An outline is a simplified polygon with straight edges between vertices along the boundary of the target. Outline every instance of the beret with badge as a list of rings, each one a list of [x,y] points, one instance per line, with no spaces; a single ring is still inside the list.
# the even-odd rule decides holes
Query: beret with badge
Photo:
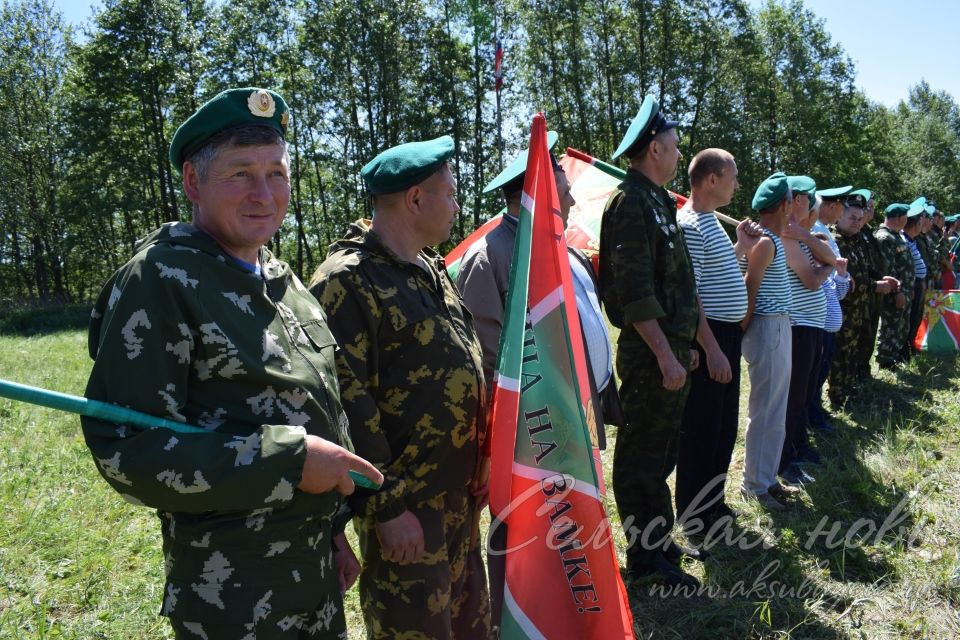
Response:
[[[782,172],[777,172],[772,174],[760,184],[756,191],[752,201],[751,208],[758,211],[762,211],[778,204],[785,198],[790,191],[788,177]]]
[[[453,138],[448,135],[429,140],[405,143],[383,151],[361,168],[361,176],[370,195],[379,195],[400,192],[421,183],[440,169],[453,154],[455,147]]]
[[[680,122],[668,120],[661,113],[657,100],[651,95],[647,95],[644,99],[638,112],[632,121],[618,148],[612,156],[612,159],[616,159],[622,155],[629,157],[635,155],[659,133],[677,127]]]
[[[215,135],[227,130],[248,125],[262,125],[276,130],[281,136],[285,135],[289,117],[289,109],[281,96],[270,90],[252,87],[225,90],[204,104],[178,128],[171,142],[169,150],[169,159],[178,172],[182,170],[183,163]]]

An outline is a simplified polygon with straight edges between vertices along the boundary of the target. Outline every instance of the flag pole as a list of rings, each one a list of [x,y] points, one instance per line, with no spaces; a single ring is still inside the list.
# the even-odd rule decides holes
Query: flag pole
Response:
[[[117,405],[13,382],[0,379],[0,397],[77,414],[118,424],[128,424],[148,429],[163,428],[179,433],[210,433],[206,429],[166,419]],[[350,470],[349,475],[357,486],[378,490],[380,486],[375,484],[360,473]]]

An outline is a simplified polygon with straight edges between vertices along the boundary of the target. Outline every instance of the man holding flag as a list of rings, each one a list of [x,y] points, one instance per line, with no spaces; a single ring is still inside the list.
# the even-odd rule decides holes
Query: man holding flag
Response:
[[[688,373],[698,366],[698,353],[693,347],[700,317],[693,270],[677,218],[677,204],[664,187],[675,177],[681,155],[675,121],[666,120],[653,96],[647,96],[612,158],[624,156],[630,160],[627,175],[607,203],[602,219],[600,243],[600,288],[610,321],[621,329],[617,352],[617,368],[621,381],[620,393],[627,423],[619,430],[614,452],[613,486],[619,512],[628,537],[627,569],[631,576],[672,584],[698,584],[697,580],[674,565],[684,555],[700,558],[700,552],[681,548],[670,537],[675,517],[667,479],[676,465],[681,421],[690,386]]]
[[[529,150],[525,150],[483,189],[485,193],[499,189],[503,194],[507,210],[496,227],[472,246],[464,255],[457,276],[457,283],[466,304],[472,314],[483,351],[484,375],[491,392],[494,387],[494,375],[508,295]],[[584,344],[589,364],[587,371],[590,384],[590,410],[599,418],[607,407],[612,424],[619,424],[619,401],[613,381],[612,352],[606,325],[600,306],[594,278],[589,260],[583,253],[572,247],[567,247]],[[500,619],[504,559],[502,554],[490,553],[488,557],[488,569],[491,581],[491,613],[495,623]],[[570,184],[564,171],[551,152],[550,159],[560,207],[558,212],[565,228],[571,207],[576,203],[570,192]],[[493,527],[489,544],[491,550],[503,550],[506,539],[506,526]],[[603,425],[597,424],[595,443],[604,448]],[[557,133],[551,130],[547,135],[548,151],[557,143]]]
[[[566,251],[554,170],[549,157],[545,120],[539,113],[534,119],[519,216],[493,396],[490,504],[494,528],[507,523],[503,609],[499,622],[501,638],[632,638],[632,622],[603,505],[603,486],[599,469],[599,453],[591,440],[589,425],[596,420],[591,411],[586,359],[579,326],[570,261]]]

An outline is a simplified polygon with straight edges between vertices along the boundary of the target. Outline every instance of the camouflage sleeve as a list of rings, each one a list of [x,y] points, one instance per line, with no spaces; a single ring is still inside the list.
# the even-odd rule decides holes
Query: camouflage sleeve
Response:
[[[145,430],[82,417],[83,434],[104,479],[128,500],[166,511],[197,513],[209,511],[246,510],[276,506],[292,499],[301,475],[306,453],[303,428],[280,425],[242,425],[231,429],[229,413],[217,408],[199,424],[212,429],[208,433],[184,434],[160,428]],[[108,283],[101,295],[103,315],[92,323],[91,345],[99,345],[85,395],[179,422],[187,422],[183,412],[190,392],[188,386],[196,343],[205,337],[193,331],[197,299],[195,274],[180,270],[165,275],[157,263],[143,261],[131,264],[117,279]]]
[[[877,253],[880,259],[879,264],[880,270],[885,274],[895,274],[894,258],[896,245],[892,236],[886,235],[876,235]]]
[[[353,511],[362,516],[375,515],[377,520],[386,521],[403,513],[407,508],[403,500],[406,490],[406,483],[402,477],[387,467],[395,457],[386,433],[381,427],[380,411],[377,399],[379,391],[379,359],[378,328],[382,320],[382,311],[372,286],[367,283],[357,271],[339,270],[313,282],[311,291],[325,310],[329,327],[340,346],[337,356],[337,369],[341,387],[341,402],[349,420],[351,437],[357,454],[374,464],[385,475],[381,490],[374,492],[359,490],[347,500]]]
[[[617,203],[617,207],[608,236],[614,243],[610,253],[612,285],[618,292],[618,299],[622,302],[625,326],[641,321],[661,318],[667,315],[655,295],[655,258],[649,242],[650,231],[645,223],[648,214],[642,210],[643,201],[635,197],[625,196]]]

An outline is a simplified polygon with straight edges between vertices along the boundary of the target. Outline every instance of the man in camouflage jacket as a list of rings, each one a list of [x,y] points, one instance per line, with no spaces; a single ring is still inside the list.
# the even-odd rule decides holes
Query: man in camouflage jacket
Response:
[[[482,406],[485,396],[481,350],[472,320],[438,254],[427,247],[445,241],[459,208],[455,200],[456,182],[445,161],[453,152],[453,140],[447,136],[433,141],[409,143],[384,152],[365,166],[362,174],[374,199],[373,221],[360,220],[350,226],[345,237],[335,242],[311,281],[311,289],[328,314],[330,327],[342,348],[337,361],[353,441],[359,453],[379,466],[386,478],[379,492],[360,492],[351,500],[364,563],[359,582],[361,604],[369,638],[469,639],[490,637],[490,617],[485,575],[479,548],[478,516],[485,484],[479,462],[484,426]]]
[[[183,173],[184,190],[194,205],[193,224],[170,223],[140,242],[135,256],[106,283],[94,308],[89,334],[89,352],[95,360],[86,391],[87,396],[203,428],[201,433],[176,433],[163,428],[147,430],[82,418],[83,433],[103,477],[129,501],[157,508],[161,522],[166,574],[162,614],[169,617],[177,638],[232,639],[345,638],[346,632],[341,593],[359,570],[341,532],[337,539],[353,566],[335,565],[333,518],[341,499],[329,490],[352,491],[348,468],[362,469],[379,481],[378,471],[338,445],[351,446],[339,399],[334,358],[335,343],[317,303],[288,267],[263,247],[282,222],[289,198],[289,157],[282,137],[287,109],[280,96],[260,89],[226,91],[205,105],[179,129],[171,146],[171,160]]]
[[[886,217],[885,221],[875,232],[882,260],[882,271],[893,275],[901,284],[901,290],[893,295],[883,298],[881,309],[881,326],[876,357],[878,365],[885,369],[891,369],[899,362],[902,349],[908,338],[911,305],[915,277],[912,254],[901,234],[907,219],[906,215],[909,205],[895,203],[888,206],[885,211]]]

